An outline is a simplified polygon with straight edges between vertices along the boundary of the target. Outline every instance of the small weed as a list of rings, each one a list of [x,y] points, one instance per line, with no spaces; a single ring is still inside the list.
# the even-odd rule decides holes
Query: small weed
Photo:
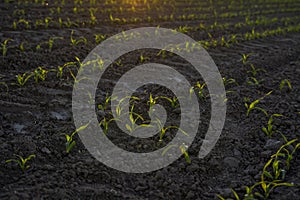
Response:
[[[10,38],[7,39],[3,41],[5,42],[1,43],[2,56],[5,57],[7,55],[8,47],[8,42],[10,41],[14,41]]]

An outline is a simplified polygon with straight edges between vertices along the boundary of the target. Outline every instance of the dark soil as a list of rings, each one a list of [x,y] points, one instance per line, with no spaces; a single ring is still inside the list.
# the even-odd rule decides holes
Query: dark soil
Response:
[[[128,174],[110,168],[93,158],[76,135],[76,145],[68,155],[65,151],[65,134],[71,134],[75,129],[72,117],[72,98],[73,80],[68,69],[64,71],[62,78],[52,71],[47,74],[46,80],[35,83],[32,77],[23,87],[17,86],[16,75],[33,70],[40,66],[50,70],[79,58],[83,60],[96,45],[94,41],[94,34],[103,34],[112,35],[134,27],[157,26],[173,28],[186,25],[196,28],[186,33],[196,40],[208,39],[206,31],[197,28],[200,22],[208,26],[214,23],[213,11],[192,11],[192,8],[209,6],[209,1],[195,1],[189,0],[162,5],[152,4],[157,9],[145,12],[139,11],[132,14],[128,11],[121,13],[112,10],[120,5],[105,5],[97,1],[98,10],[111,8],[113,16],[121,18],[140,17],[141,21],[123,24],[109,21],[109,12],[97,12],[97,24],[88,24],[89,16],[88,11],[77,14],[73,13],[74,3],[67,1],[60,14],[51,14],[50,9],[58,6],[52,1],[47,5],[43,4],[25,3],[18,4],[16,0],[9,3],[0,3],[0,41],[10,38],[7,55],[0,59],[0,81],[5,83],[0,85],[0,199],[217,199],[216,193],[226,197],[232,196],[231,187],[241,195],[245,193],[244,186],[252,185],[260,180],[260,175],[265,164],[284,142],[283,137],[277,132],[269,139],[262,131],[262,127],[267,125],[268,118],[260,111],[254,110],[246,117],[245,98],[254,101],[270,91],[274,91],[258,104],[270,114],[281,113],[283,117],[276,118],[274,122],[276,130],[284,134],[288,140],[300,138],[300,32],[291,32],[248,41],[241,41],[228,47],[217,46],[206,49],[220,70],[222,77],[235,79],[236,83],[226,84],[228,102],[226,121],[221,137],[211,153],[203,159],[198,159],[198,152],[210,118],[210,98],[200,99],[201,121],[196,139],[188,151],[191,158],[190,164],[182,157],[167,167],[153,172],[140,174]],[[214,29],[209,31],[216,38],[233,34],[251,32],[252,28],[258,31],[285,27],[285,23],[281,21],[265,25],[258,25],[236,28],[233,24],[246,21],[242,11],[249,10],[250,19],[256,20],[260,17],[272,18],[295,17],[299,15],[300,2],[278,3],[271,1],[263,3],[244,3],[243,10],[233,9],[226,3],[214,0],[214,7],[220,15],[227,12],[238,13],[237,16],[216,19],[220,24],[229,23],[226,29]],[[194,85],[197,81],[204,82],[199,75],[192,72],[188,64],[176,55],[169,55],[165,58],[159,57],[156,50],[140,50],[120,57],[122,65],[121,69],[116,63],[111,66],[99,84],[96,100],[99,104],[104,101],[106,93],[110,94],[115,83],[122,74],[138,64],[140,52],[150,59],[145,62],[159,62],[173,67],[187,65],[183,74],[190,77],[189,81]],[[108,136],[113,142],[130,151],[147,152],[160,148],[168,143],[174,136],[174,132],[169,132],[163,143],[158,143],[158,136],[145,140],[134,140],[121,133],[117,126],[112,124]],[[281,187],[274,190],[269,199],[300,199],[300,155],[296,152],[284,181],[296,184],[292,187]],[[50,23],[49,27],[35,27],[33,23],[27,28],[21,24],[14,30],[12,26],[13,22],[22,18],[32,21],[43,19],[48,16],[57,21],[58,18],[78,20],[78,26],[64,27],[60,28],[58,23]],[[147,99],[150,92],[158,96],[163,95],[173,97],[173,92],[155,85],[149,85],[134,94],[145,101],[136,102],[137,111],[147,119]],[[37,156],[29,161],[30,167],[24,174],[15,163],[4,163],[8,159],[14,158],[14,153],[26,157],[32,153]],[[167,123],[176,125],[180,119],[178,109],[171,108],[166,101],[159,101],[170,112]],[[71,30],[75,30],[74,38],[86,37],[88,42],[77,46],[70,45]],[[201,14],[206,13],[209,17],[201,19],[176,19],[181,15],[192,13]],[[255,86],[248,83],[251,79],[250,64],[261,70],[254,76],[261,82]],[[47,40],[51,37],[64,37],[55,41],[51,51],[46,44],[42,44],[40,49],[36,49],[37,45]],[[292,85],[292,90],[285,86],[281,92],[279,85],[286,78]],[[245,67],[242,63],[241,55],[252,53]],[[174,20],[164,20],[158,16],[174,13]],[[109,115],[109,110],[103,114],[96,108],[99,119]],[[26,14],[11,14],[16,9],[24,9]],[[299,18],[291,21],[289,25],[299,25]],[[19,47],[23,42],[25,50],[21,51]],[[70,67],[71,72],[76,73],[76,67]],[[152,16],[150,23],[145,16]],[[125,10],[131,6],[123,5]],[[89,8],[83,4],[81,8]]]

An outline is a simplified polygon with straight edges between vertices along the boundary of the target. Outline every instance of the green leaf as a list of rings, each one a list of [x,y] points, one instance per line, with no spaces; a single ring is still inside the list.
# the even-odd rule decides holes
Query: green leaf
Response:
[[[227,200],[221,196],[222,195],[217,194],[217,197],[221,200]]]
[[[236,199],[236,200],[240,200],[240,199],[236,191],[232,189],[231,190],[233,193]]]
[[[271,175],[272,174],[267,171],[264,171],[263,174],[269,178],[273,179],[273,176]]]
[[[75,145],[77,143],[74,141],[72,141],[68,146],[67,144],[66,151],[68,154]]]
[[[131,132],[132,132],[132,128],[130,127],[131,126],[127,124],[125,125],[128,131],[129,130]]]
[[[264,127],[263,126],[262,130],[265,134],[269,136],[269,134],[268,130]]]
[[[67,142],[69,142],[71,138],[69,135],[65,134],[65,135]]]

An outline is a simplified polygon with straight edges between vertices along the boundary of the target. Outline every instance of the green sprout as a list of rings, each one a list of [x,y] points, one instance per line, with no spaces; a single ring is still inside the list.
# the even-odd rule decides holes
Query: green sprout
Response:
[[[65,135],[66,141],[65,146],[66,144],[66,153],[69,153],[73,147],[74,147],[76,143],[73,138],[75,134],[87,128],[90,123],[86,123],[88,124],[82,126],[77,129],[72,133],[70,135],[66,134]]]
[[[127,96],[123,98],[118,102],[118,106],[117,104],[115,111],[116,109],[116,113],[118,117],[120,117],[123,111],[123,107],[122,104],[126,99],[130,99],[129,104],[133,101],[136,101],[141,100],[137,97],[133,96]]]
[[[164,127],[159,119],[157,117],[156,121],[158,128],[160,131],[159,143],[160,142],[164,141],[163,140],[164,135],[166,134],[167,130],[172,129],[176,129],[180,131],[182,133],[187,136],[190,136],[187,133],[180,128],[176,126],[172,126]]]
[[[129,117],[131,124],[126,124],[125,126],[128,131],[133,132],[138,128],[143,127],[150,127],[150,125],[148,124],[144,124],[136,125],[137,120],[139,120],[139,119],[143,121],[145,121],[143,117],[140,115],[134,112],[133,113],[134,105],[133,106],[132,104],[131,109],[129,113]],[[135,116],[137,117],[134,117]]]
[[[3,41],[5,42],[1,43],[2,56],[5,57],[7,55],[8,47],[7,46],[9,41],[14,41],[10,38],[7,39]]]
[[[40,66],[41,67],[36,68],[33,73],[34,79],[37,84],[39,80],[45,81],[47,74],[49,71]]]
[[[263,127],[262,130],[269,138],[276,132],[278,132],[273,129],[273,125],[274,117],[281,117],[284,115],[280,114],[272,114],[269,119],[267,123],[267,127]]]
[[[96,34],[94,35],[96,44],[98,44],[103,41],[107,38],[107,35],[105,34]]]
[[[266,200],[269,199],[271,193],[275,188],[283,186],[291,187],[295,185],[284,181],[287,170],[289,170],[291,161],[295,153],[300,147],[300,143],[293,145],[298,139],[294,139],[289,141],[284,137],[286,143],[279,148],[276,153],[271,156],[271,157],[264,166],[262,172],[260,176],[260,181],[256,183],[251,186],[246,186],[246,192],[243,199],[246,200],[253,200],[262,199]],[[236,200],[240,200],[241,199],[236,192],[232,189],[234,195]],[[222,200],[227,200],[220,195],[217,195],[218,198]]]
[[[82,43],[86,44],[87,43],[87,39],[86,38],[82,36],[77,39],[76,40],[73,36],[75,31],[73,30],[72,30],[70,38],[71,42],[72,45],[75,46],[80,45],[78,44]]]
[[[279,87],[281,92],[282,92],[285,85],[287,85],[290,90],[292,90],[293,89],[291,84],[289,80],[287,79],[283,79],[285,80],[282,80]]]
[[[258,85],[264,80],[258,80],[257,78],[253,77],[249,77],[247,83],[249,85]]]
[[[196,86],[192,86],[189,91],[190,95],[190,99],[192,94],[195,90],[198,90],[198,96],[200,99],[204,99],[208,96],[205,94],[204,88],[205,90],[206,84],[206,83],[201,84],[199,81],[194,85]]]
[[[164,99],[170,102],[172,107],[172,108],[176,108],[177,107],[180,105],[178,101],[178,98],[174,96],[175,97],[171,98],[163,96],[160,96],[156,98],[159,99]]]
[[[105,135],[108,133],[109,125],[111,122],[116,121],[121,121],[115,118],[111,118],[113,119],[107,120],[105,117],[100,121],[99,126],[102,126],[103,127],[103,131]]]
[[[19,159],[11,159],[4,161],[7,163],[14,162],[18,164],[18,165],[21,169],[23,173],[30,168],[30,165],[27,164],[28,161],[35,157],[37,157],[33,154],[30,155],[26,158],[21,157],[23,156],[17,155],[15,153],[15,156]]]
[[[76,66],[76,62],[68,62],[64,64],[65,65],[59,66],[57,68],[57,77],[62,78],[64,69],[71,66]]]
[[[26,72],[22,74],[19,74],[15,77],[17,77],[17,82],[20,86],[24,86],[29,79],[33,74],[32,73],[28,75],[27,76],[27,72]]]
[[[262,97],[250,103],[250,104],[246,102],[245,104],[244,104],[247,109],[246,116],[248,117],[250,113],[250,111],[256,109],[262,111],[267,117],[268,115],[268,114],[266,110],[260,107],[256,106],[256,104],[260,103],[261,100],[268,96],[273,92],[271,91],[269,92]]]
[[[99,104],[98,106],[98,110],[99,109],[103,111],[105,111],[106,110],[108,106],[110,101],[113,101],[117,99],[119,97],[115,96],[114,97],[112,96],[108,96],[108,92],[106,95],[105,102],[103,104]]]
[[[242,59],[241,59],[244,66],[248,63],[248,61],[249,57],[254,53],[250,53],[248,54],[242,54]]]
[[[183,142],[183,144],[179,146],[180,153],[181,152],[184,156],[186,161],[189,165],[191,162],[191,160],[189,155],[187,151],[187,147]],[[174,145],[169,145],[163,150],[162,155],[163,157],[171,148],[175,147],[178,147],[178,145],[172,144]]]
[[[52,37],[50,38],[48,39],[50,40],[41,43],[36,46],[36,48],[37,50],[41,48],[41,45],[46,44],[48,45],[49,52],[50,50],[51,52],[54,44],[54,41],[59,39],[62,40],[63,40],[63,37]]]

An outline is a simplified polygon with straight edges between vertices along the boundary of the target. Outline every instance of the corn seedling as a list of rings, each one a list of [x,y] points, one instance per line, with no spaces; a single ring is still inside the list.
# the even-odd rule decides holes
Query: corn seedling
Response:
[[[293,183],[284,182],[285,176],[287,171],[290,167],[290,163],[293,158],[294,153],[300,148],[300,143],[296,143],[296,145],[292,145],[298,140],[294,139],[289,141],[288,142],[284,136],[286,143],[279,148],[275,154],[271,156],[271,157],[264,166],[262,172],[260,176],[260,181],[256,183],[251,186],[246,186],[246,192],[243,199],[246,200],[253,200],[262,199],[266,200],[269,199],[271,192],[278,187],[284,186],[289,187],[295,186]],[[241,199],[236,192],[232,190],[236,200]],[[225,200],[225,198],[220,195],[217,195],[218,199]]]
[[[30,155],[26,158],[23,158],[23,157],[19,155],[14,155],[18,158],[16,159],[12,159],[6,160],[6,163],[14,162],[18,164],[18,165],[22,171],[23,173],[30,168],[30,165],[27,164],[28,161],[35,157],[35,156],[36,155],[32,154]]]
[[[146,103],[149,105],[150,109],[150,111],[152,107],[156,104],[157,98],[158,97],[154,98],[153,97],[151,92],[149,96],[149,101]]]
[[[159,99],[164,99],[170,102],[173,109],[174,108],[175,108],[179,106],[180,105],[177,97],[173,96],[175,97],[171,98],[163,96],[159,96],[159,97],[156,98]]]
[[[48,46],[49,51],[53,51],[52,50],[54,43],[54,41],[59,39],[62,40],[63,40],[63,37],[53,37],[49,38],[49,40],[38,45],[37,46],[36,48],[37,50],[40,49],[42,44],[47,44]]]
[[[172,126],[164,127],[159,119],[156,119],[156,121],[158,128],[160,131],[159,143],[160,142],[164,141],[163,140],[164,135],[166,134],[167,130],[172,129],[176,129],[180,131],[182,133],[187,136],[190,136],[187,133],[178,127],[176,126]]]
[[[103,41],[107,38],[107,35],[105,34],[96,34],[94,35],[96,44],[98,44]]]
[[[76,87],[79,82],[83,80],[87,80],[90,78],[84,77],[83,77],[79,79],[77,79],[73,72],[69,69],[70,74],[74,81],[74,87]]]
[[[76,40],[73,36],[75,31],[73,30],[72,30],[70,38],[71,42],[72,45],[75,46],[79,45],[80,43],[87,44],[87,39],[86,38],[82,36],[77,39]]]
[[[99,104],[98,106],[98,110],[99,109],[103,111],[105,111],[106,110],[108,106],[110,101],[113,101],[117,99],[117,96],[111,97],[113,96],[108,96],[108,92],[106,95],[105,102],[103,104]]]
[[[281,117],[284,115],[278,114],[272,114],[269,119],[267,123],[267,127],[263,127],[262,130],[269,138],[275,133],[278,132],[273,129],[273,125],[274,117]]]
[[[136,101],[141,100],[137,97],[133,96],[127,96],[123,98],[118,102],[118,106],[117,104],[115,111],[116,109],[116,113],[118,117],[120,117],[123,111],[123,107],[126,106],[128,105],[123,105],[122,107],[122,105],[125,100],[129,98],[130,99],[132,100],[129,101],[129,105],[132,101]]]
[[[151,58],[143,56],[143,54],[141,54],[140,57],[140,63],[144,63],[144,62],[149,60]]]
[[[107,120],[105,117],[100,121],[99,126],[102,126],[103,127],[103,131],[105,135],[108,133],[109,125],[111,122],[116,121],[121,121],[115,118],[111,118],[113,119]]]
[[[66,63],[62,66],[58,66],[57,69],[57,77],[62,78],[63,74],[65,68],[72,66],[76,66],[76,62],[68,62]]]
[[[24,86],[29,79],[33,74],[32,73],[28,75],[27,76],[27,72],[26,72],[22,74],[19,74],[15,77],[17,77],[17,82],[19,85],[20,86]]]
[[[180,151],[184,156],[187,163],[190,164],[191,162],[190,156],[189,155],[187,151],[187,147],[184,143],[181,145],[179,145],[179,149]],[[163,157],[171,148],[175,147],[178,147],[178,145],[172,144],[174,145],[169,145],[163,150],[162,155]]]
[[[131,124],[127,124],[125,125],[126,129],[130,132],[134,132],[137,128],[144,127],[148,127],[151,125],[147,124],[144,124],[136,125],[137,120],[141,119],[139,120],[145,121],[142,116],[134,112],[133,113],[134,106],[133,104],[129,113],[129,117]]]
[[[35,82],[38,83],[39,80],[45,81],[47,74],[49,71],[40,66],[39,68],[38,66],[38,68],[34,70],[33,74]]]
[[[279,87],[281,92],[282,92],[284,87],[285,87],[286,84],[290,90],[292,90],[292,86],[289,80],[287,79],[283,79],[285,80],[282,80]]]
[[[256,76],[257,73],[261,71],[263,72],[267,72],[263,69],[259,69],[255,68],[256,67],[252,64],[250,64],[250,66],[251,70],[248,70],[247,73],[251,73],[253,75],[251,76]]]
[[[271,91],[269,92],[262,97],[254,101],[249,104],[250,103],[245,102],[245,104],[244,104],[247,109],[246,116],[248,117],[250,113],[250,111],[256,109],[262,111],[267,117],[268,115],[268,114],[266,110],[260,107],[256,106],[256,104],[260,103],[260,101],[264,99],[264,98],[268,96],[273,92]]]
[[[192,163],[191,162],[191,160],[187,151],[187,146],[185,144],[181,144],[183,145],[179,145],[181,146],[179,147],[181,152],[184,156],[185,159],[188,164]]]
[[[196,86],[192,86],[189,91],[190,95],[190,99],[192,94],[192,93],[196,91],[194,90],[198,90],[198,96],[200,99],[204,99],[208,96],[205,94],[204,88],[205,90],[206,84],[207,83],[200,84],[202,83],[198,82],[194,85]]]
[[[233,84],[238,85],[238,84],[235,79],[231,78],[229,78],[223,77],[223,79],[222,77],[223,83],[226,87],[226,85]]]
[[[73,138],[75,134],[87,128],[89,124],[88,122],[87,124],[82,126],[77,129],[72,133],[70,135],[66,134],[65,133],[66,143],[65,142],[66,149],[66,153],[69,153],[73,147],[74,147],[76,143]]]
[[[258,80],[257,78],[253,77],[249,77],[247,83],[249,85],[258,85],[264,80]]]
[[[9,41],[13,41],[13,40],[9,38],[7,39],[3,41],[5,42],[1,43],[1,47],[2,55],[4,58],[7,54],[8,48],[8,43]]]
[[[244,66],[248,63],[248,61],[249,57],[254,53],[250,53],[248,54],[242,54],[242,56],[241,60]]]

